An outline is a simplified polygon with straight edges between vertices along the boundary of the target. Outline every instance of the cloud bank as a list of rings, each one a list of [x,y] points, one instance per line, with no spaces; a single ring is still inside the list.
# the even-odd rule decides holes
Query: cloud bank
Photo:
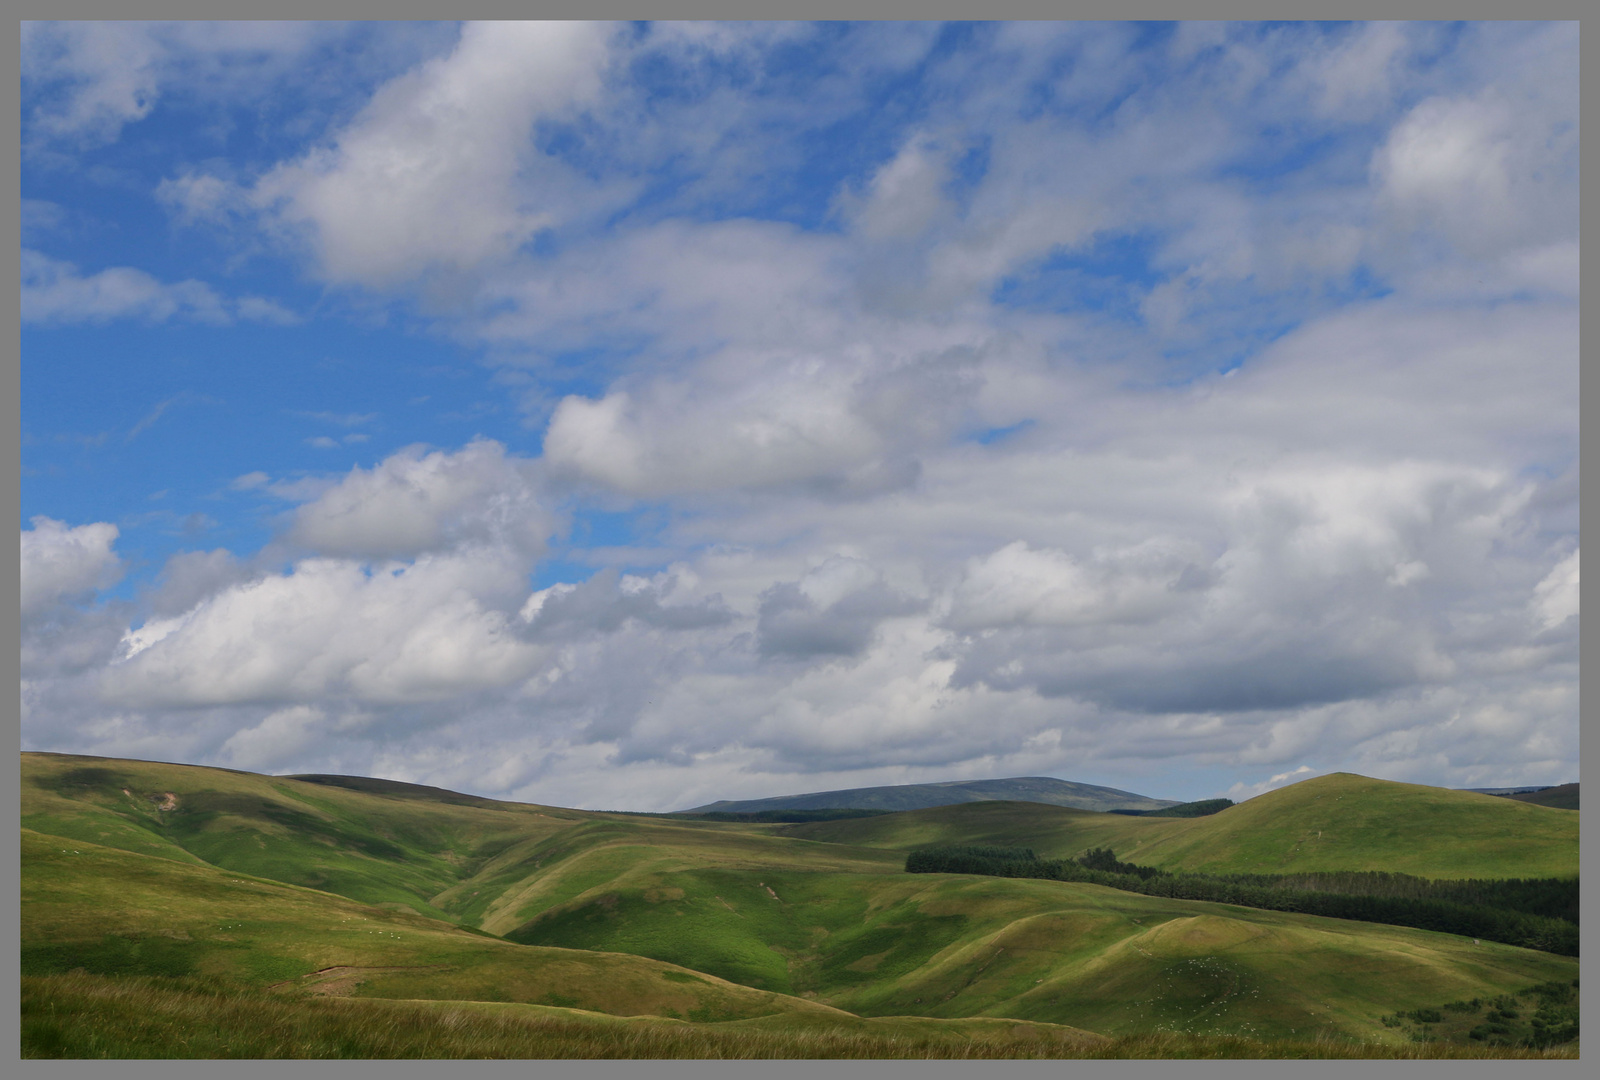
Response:
[[[358,311],[403,311],[496,368],[529,438],[412,446],[288,486],[270,459],[218,486],[293,502],[259,552],[186,552],[130,607],[94,599],[119,566],[114,523],[39,519],[24,534],[25,744],[273,769],[370,773],[550,803],[642,809],[869,784],[1049,773],[1175,798],[1240,797],[1335,768],[1451,786],[1560,782],[1576,772],[1579,620],[1576,26],[1133,27],[1129,26],[618,27],[473,24],[277,160],[226,176],[175,166],[161,192],[178,226],[267,249]],[[25,318],[250,319],[210,286],[113,268],[88,273],[39,253],[25,279]],[[153,68],[130,52],[32,120],[41,137],[132,138]],[[90,71],[98,44],[84,40],[50,72]],[[368,415],[355,399],[323,417]],[[616,517],[622,537],[585,533]]]

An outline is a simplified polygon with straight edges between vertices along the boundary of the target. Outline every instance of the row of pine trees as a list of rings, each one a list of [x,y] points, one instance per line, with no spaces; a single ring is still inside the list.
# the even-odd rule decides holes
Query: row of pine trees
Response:
[[[1218,875],[1169,872],[1119,861],[1110,849],[1093,848],[1074,860],[1043,860],[1028,848],[985,846],[949,846],[916,850],[907,856],[906,871],[913,873],[956,873],[1083,882],[1154,896],[1205,901],[1431,930],[1573,956],[1578,956],[1577,883],[1576,879],[1520,879],[1508,881],[1437,881],[1400,874],[1353,872],[1285,875]]]

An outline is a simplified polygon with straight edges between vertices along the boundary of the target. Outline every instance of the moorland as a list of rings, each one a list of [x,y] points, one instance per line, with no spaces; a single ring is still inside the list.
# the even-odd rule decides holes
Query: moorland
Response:
[[[367,777],[275,777],[180,764],[28,753],[22,755],[22,1055],[30,1057],[808,1057],[1575,1057],[1578,1051],[1576,930],[1578,812],[1510,799],[1333,773],[1197,817],[1130,815],[1029,802],[987,801],[806,822],[611,813],[507,802]],[[1301,910],[1300,896],[1372,901],[1337,918]],[[975,859],[956,871],[925,862],[936,853]]]

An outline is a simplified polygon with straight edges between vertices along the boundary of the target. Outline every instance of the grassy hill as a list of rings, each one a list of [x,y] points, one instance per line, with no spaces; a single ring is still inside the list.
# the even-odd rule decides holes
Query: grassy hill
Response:
[[[859,788],[740,801],[720,801],[681,812],[686,813],[719,812],[751,813],[763,811],[847,808],[902,811],[988,800],[1021,801],[1099,811],[1115,809],[1152,810],[1178,805],[1175,801],[1156,799],[1121,790],[1045,777],[1016,778]]]
[[[1435,791],[1348,777],[1320,778],[1201,819],[1128,817],[1032,803],[980,802],[854,820],[788,825],[688,821],[515,804],[361,778],[281,778],[178,765],[26,753],[23,757],[23,971],[39,1003],[102,993],[101,979],[161,978],[173,1010],[214,984],[272,997],[505,1002],[516,1006],[826,1032],[871,1043],[889,1029],[861,1025],[903,1015],[957,1027],[918,1028],[917,1038],[948,1048],[995,1035],[995,1022],[1035,1024],[1084,1053],[1082,1035],[1278,1039],[1312,1036],[1403,1042],[1384,1016],[1576,977],[1576,960],[1437,933],[1125,893],[1078,883],[902,873],[905,849],[930,843],[1017,842],[1054,858],[1103,845],[1134,861],[1213,862],[1259,857],[1246,841],[1292,846],[1306,828],[1400,830],[1387,851],[1408,851],[1428,865],[1505,866],[1576,865],[1576,815],[1482,795],[1438,809],[1476,849],[1406,839],[1411,821],[1427,823]],[[1519,828],[1528,852],[1499,855],[1485,811],[1496,829]],[[1321,857],[1365,858],[1377,858],[1371,843],[1320,848]],[[1027,1056],[1009,1043],[993,1056]]]
[[[1339,772],[1279,789],[1203,818],[1180,819],[1107,815],[997,803],[943,807],[887,817],[784,826],[785,836],[901,851],[941,844],[993,844],[1033,847],[1042,858],[1068,858],[1090,847],[1110,847],[1121,860],[1173,870],[1250,873],[1281,873],[1329,870],[1383,870],[1437,878],[1575,877],[1578,873],[1578,815],[1499,797],[1384,781]]]
[[[745,1018],[792,1010],[817,1012],[822,1006],[784,998],[639,957],[555,948],[526,948],[407,912],[388,911],[324,893],[204,866],[190,865],[23,830],[21,972],[38,976],[72,973],[206,978],[232,984],[324,995],[532,1002],[621,1015]]]
[[[33,977],[71,973],[206,978],[299,996],[523,1002],[618,1015],[652,1015],[706,1021],[799,1014],[834,1017],[834,1008],[865,1016],[998,1017],[1119,1034],[1156,1031],[1272,1038],[1319,1034],[1383,1039],[1382,1015],[1455,998],[1504,992],[1576,973],[1576,961],[1436,934],[1141,897],[1090,886],[936,876],[696,871],[675,875],[666,896],[620,889],[569,905],[513,936],[531,943],[516,945],[418,916],[211,868],[52,838],[24,832],[22,972]],[[652,951],[675,955],[687,963],[651,959]]]
[[[557,908],[507,935],[514,940],[631,952],[722,975],[728,980],[823,1001],[861,1015],[1000,1016],[1069,1024],[1112,1035],[1157,1030],[1279,1038],[1312,1032],[1383,1039],[1382,1014],[1485,992],[1489,983],[1508,991],[1528,980],[1569,977],[1577,961],[1440,934],[1185,901],[1162,900],[1083,884],[945,875],[910,876],[686,872],[674,876],[671,896],[619,890]]]
[[[616,877],[685,865],[723,865],[754,868],[805,865],[818,870],[897,872],[900,860],[881,850],[805,844],[744,825],[596,813],[494,801],[393,782],[355,784],[262,776],[206,767],[27,753],[22,760],[22,827],[186,863],[215,866],[495,931],[516,925],[535,912]]]

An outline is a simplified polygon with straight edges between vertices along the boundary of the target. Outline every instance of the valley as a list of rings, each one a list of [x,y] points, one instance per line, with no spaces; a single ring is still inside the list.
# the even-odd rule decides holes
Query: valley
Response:
[[[1435,879],[1577,877],[1577,812],[1340,774],[1302,782],[1203,818],[1134,817],[1032,803],[976,802],[836,821],[749,823],[606,813],[510,803],[364,778],[288,778],[134,761],[24,753],[22,763],[24,1040],[48,1000],[54,1027],[33,1035],[39,1055],[70,1056],[92,1026],[62,1026],[64,1001],[106,1001],[119,984],[179,1010],[197,994],[266,1001],[314,1027],[325,1009],[469,1009],[487,1025],[566,1024],[574,1041],[641,1030],[678,1025],[716,1042],[717,1056],[738,1056],[729,1025],[765,1031],[771,1056],[800,1056],[803,1039],[841,1038],[837,1056],[963,1056],[981,1043],[989,1056],[1156,1056],[1159,1039],[1191,1040],[1186,1056],[1209,1056],[1202,1046],[1276,1046],[1339,1044],[1402,1053],[1575,1053],[1575,1042],[1539,1049],[1458,1037],[1434,1043],[1393,1018],[1461,1001],[1498,999],[1577,979],[1577,958],[1425,930],[1135,893],[1082,882],[904,872],[907,852],[936,844],[1017,844],[1057,859],[1105,846],[1127,861],[1165,869],[1244,873],[1385,870]]]

